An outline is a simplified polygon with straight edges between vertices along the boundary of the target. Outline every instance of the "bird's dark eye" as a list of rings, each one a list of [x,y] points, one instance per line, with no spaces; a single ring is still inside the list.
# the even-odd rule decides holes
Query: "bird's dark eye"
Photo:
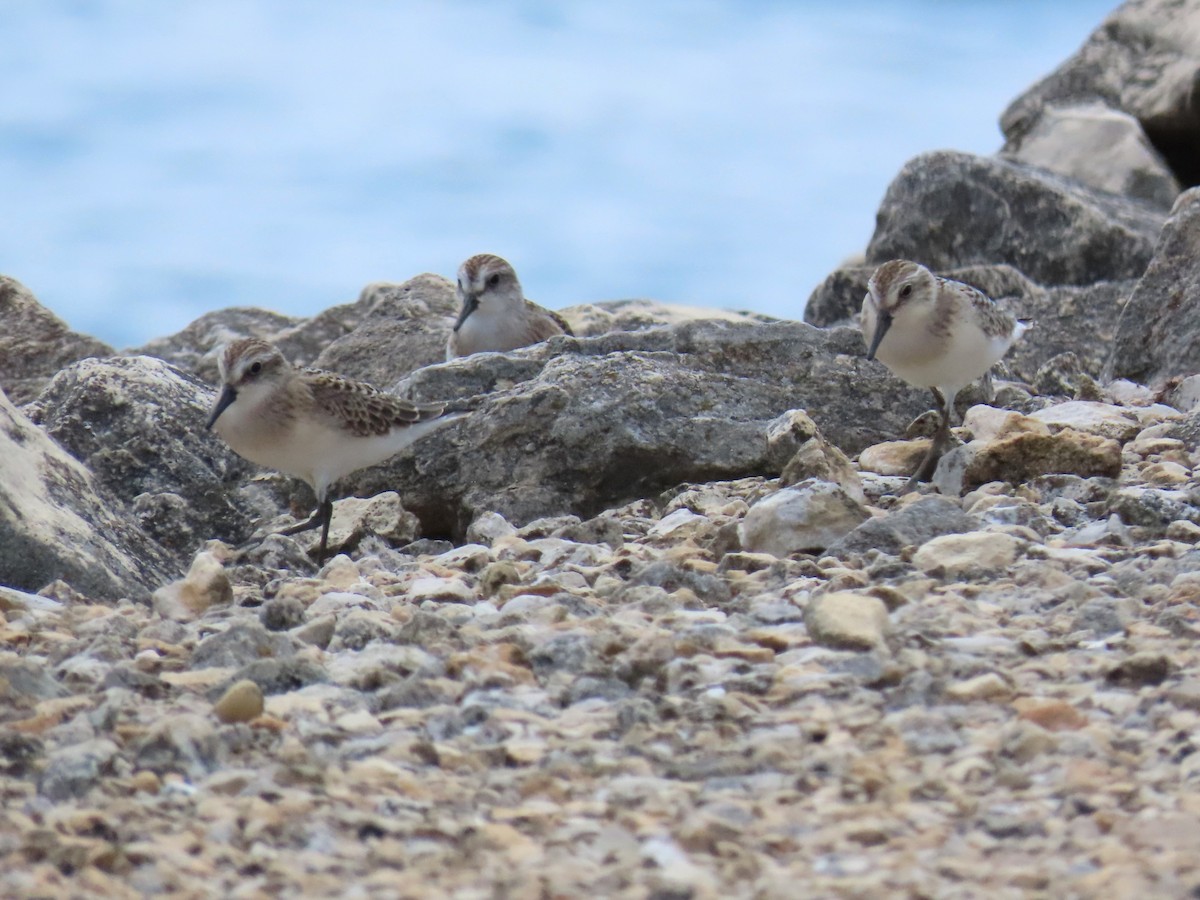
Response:
[[[899,292],[899,297],[902,299],[907,299],[912,293],[914,287],[910,284],[906,284]]]
[[[249,372],[254,375],[261,373],[263,366],[262,361],[256,361],[249,367]]]
[[[489,288],[494,288],[498,286],[500,282],[501,278],[499,273],[494,273],[487,278],[487,284]]]

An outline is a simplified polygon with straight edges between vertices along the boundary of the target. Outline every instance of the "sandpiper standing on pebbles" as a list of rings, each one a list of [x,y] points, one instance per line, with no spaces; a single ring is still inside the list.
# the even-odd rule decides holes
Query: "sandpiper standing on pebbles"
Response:
[[[222,387],[207,423],[237,453],[250,461],[305,480],[316,494],[318,508],[311,518],[279,533],[288,535],[322,527],[318,563],[325,559],[332,508],[329,489],[338,479],[359,469],[382,462],[412,442],[460,416],[445,414],[441,404],[415,404],[385,393],[368,384],[320,370],[294,367],[275,346],[258,339],[238,339],[225,347],[218,361]]]
[[[1002,357],[1028,327],[980,291],[968,285],[936,276],[928,268],[908,260],[893,260],[880,265],[870,278],[861,313],[861,327],[868,346],[867,359],[879,359],[895,374],[914,386],[930,388],[937,403],[940,420],[931,448],[904,489],[909,491],[918,481],[929,480],[950,440],[950,420],[956,395],[963,388],[986,373]]]
[[[447,343],[447,360],[483,351],[508,351],[542,341],[559,334],[573,335],[567,322],[559,315],[525,299],[521,285],[512,266],[502,258],[489,254],[479,254],[468,259],[458,268],[456,292],[462,308]]]

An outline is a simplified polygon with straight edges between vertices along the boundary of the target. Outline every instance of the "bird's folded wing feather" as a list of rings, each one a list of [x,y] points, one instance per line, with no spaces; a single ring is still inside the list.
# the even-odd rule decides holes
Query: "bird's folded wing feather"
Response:
[[[358,436],[384,435],[397,426],[409,425],[441,415],[445,407],[440,404],[418,404],[386,393],[368,384],[348,379],[332,373],[306,369],[305,375],[317,407],[337,422],[338,426]]]

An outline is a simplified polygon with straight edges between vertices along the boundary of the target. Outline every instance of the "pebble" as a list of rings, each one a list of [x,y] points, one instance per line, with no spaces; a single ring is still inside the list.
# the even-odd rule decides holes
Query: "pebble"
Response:
[[[793,552],[813,552],[823,550],[848,533],[870,515],[865,508],[838,486],[830,482],[810,481],[779,491],[754,504],[748,511],[739,528],[739,535],[742,548],[751,552],[766,553],[783,558]]]
[[[883,601],[873,596],[848,592],[835,592],[816,597],[811,601],[805,614],[805,623],[814,641],[833,648],[856,650],[869,650],[878,648],[883,645],[888,624],[888,610]]]
[[[262,714],[264,707],[264,699],[261,689],[254,681],[241,680],[230,686],[213,706],[213,712],[219,720],[227,724],[238,722],[248,722]]]
[[[191,620],[201,615],[213,606],[231,603],[233,599],[232,585],[219,559],[212,553],[205,551],[196,555],[185,577],[156,591],[153,596],[154,609],[163,617],[183,621]]]
[[[992,572],[1004,570],[1014,563],[1022,547],[1022,542],[1011,535],[980,532],[973,532],[964,534],[952,534],[936,537],[921,545],[913,557],[913,563],[924,572],[952,577],[975,571]]]

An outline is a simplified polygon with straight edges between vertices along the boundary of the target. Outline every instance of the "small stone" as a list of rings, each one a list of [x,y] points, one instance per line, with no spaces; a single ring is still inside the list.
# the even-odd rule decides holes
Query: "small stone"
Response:
[[[1134,414],[1120,407],[1098,402],[1074,400],[1054,405],[1032,413],[1030,418],[1056,429],[1070,428],[1078,432],[1092,434],[1124,443],[1136,437],[1141,428],[1137,418]]]
[[[829,482],[808,481],[794,487],[784,489],[770,495],[752,506],[739,527],[741,545],[746,550],[784,557],[793,552],[819,552],[852,530],[869,516],[866,510],[839,486]]]
[[[491,511],[486,511],[478,514],[468,527],[465,537],[467,542],[491,547],[496,540],[516,533],[516,528],[507,521],[501,514]]]
[[[154,771],[164,777],[168,773],[177,773],[194,780],[206,776],[218,766],[221,758],[221,746],[210,720],[205,717],[190,713],[161,715],[137,743],[134,756],[136,767]]]
[[[885,603],[876,597],[848,592],[833,592],[812,599],[805,613],[805,624],[812,639],[821,644],[838,649],[871,650],[883,645],[888,624],[888,612]]]
[[[861,481],[850,461],[841,450],[827,441],[809,416],[803,411],[791,410],[770,423],[767,431],[768,455],[776,466],[782,464],[780,485],[788,486],[812,479],[836,483],[860,504],[866,502]]]
[[[922,497],[884,516],[867,519],[845,537],[828,548],[829,554],[841,557],[851,553],[865,553],[871,550],[897,555],[908,548],[918,546],[940,535],[970,531],[979,526],[979,520],[964,513],[959,503],[946,497],[930,496]]]
[[[351,551],[360,544],[365,537],[372,535],[382,538],[394,547],[410,543],[415,538],[421,524],[414,514],[404,509],[399,495],[394,491],[385,491],[369,498],[347,497],[334,504],[328,537],[328,550],[334,554]],[[297,536],[310,555],[319,547],[320,531],[315,529]]]
[[[1192,473],[1185,467],[1177,463],[1167,460],[1162,460],[1147,465],[1141,469],[1141,475],[1148,483],[1167,485],[1182,484],[1189,481]]]
[[[296,638],[306,644],[323,648],[327,648],[333,638],[336,627],[337,619],[335,614],[331,613],[316,617],[303,625],[290,632]]]
[[[1176,706],[1183,709],[1200,712],[1200,679],[1189,679],[1174,686],[1166,692],[1167,699]]]
[[[259,619],[265,628],[271,631],[284,631],[299,626],[304,620],[305,608],[297,597],[276,597],[264,602],[259,611]]]
[[[1004,481],[1014,484],[1027,483],[1040,476],[1051,474],[1074,474],[1083,477],[1103,476],[1115,478],[1120,474],[1122,463],[1121,446],[1117,441],[1066,428],[1051,435],[1034,431],[1017,433],[992,441],[974,441],[948,451],[939,464],[933,478],[934,485],[944,494],[957,496],[966,491],[992,481]]]
[[[1013,536],[1003,533],[972,532],[964,534],[953,534],[936,537],[922,545],[913,557],[913,564],[926,573],[938,573],[951,577],[972,571],[997,571],[1005,569],[1015,561],[1023,543]]]
[[[94,739],[62,748],[49,756],[44,770],[38,778],[38,789],[40,794],[53,801],[62,801],[83,796],[109,772],[119,752],[117,745],[108,739]]]
[[[1170,523],[1167,528],[1165,534],[1168,539],[1188,543],[1195,543],[1200,542],[1200,525],[1185,519],[1180,519]]]
[[[1009,697],[1013,689],[1003,677],[995,673],[987,673],[949,686],[945,690],[946,698],[958,702],[970,702],[982,700],[992,700]]]
[[[1166,679],[1170,672],[1170,662],[1163,654],[1150,652],[1140,652],[1129,656],[1108,672],[1106,679],[1109,683],[1131,688],[1159,685]]]
[[[135,791],[142,793],[155,794],[159,793],[162,787],[162,782],[158,775],[152,771],[146,770],[140,770],[135,772],[132,778],[132,785]]]
[[[914,472],[929,449],[931,442],[928,438],[902,441],[888,441],[873,445],[864,449],[859,455],[859,465],[862,470],[886,476],[909,476]]]
[[[213,711],[219,720],[227,724],[250,721],[263,713],[264,700],[261,688],[253,681],[244,679],[232,685],[213,706]]]
[[[232,586],[221,562],[212,552],[202,551],[196,555],[185,577],[154,592],[153,599],[154,610],[161,616],[179,621],[189,621],[201,615],[212,606],[231,603],[233,599]]]
[[[1020,718],[1027,720],[1051,732],[1079,730],[1087,725],[1088,721],[1086,716],[1070,704],[1060,700],[1027,697],[1017,699],[1013,705]]]
[[[473,590],[464,580],[458,577],[447,578],[431,576],[416,579],[410,586],[405,598],[410,602],[416,604],[429,600],[440,602],[471,603],[475,599]]]
[[[971,407],[964,416],[963,426],[971,432],[973,440],[989,441],[1015,434],[1029,432],[1048,434],[1050,430],[1045,423],[1013,411],[981,404]]]

